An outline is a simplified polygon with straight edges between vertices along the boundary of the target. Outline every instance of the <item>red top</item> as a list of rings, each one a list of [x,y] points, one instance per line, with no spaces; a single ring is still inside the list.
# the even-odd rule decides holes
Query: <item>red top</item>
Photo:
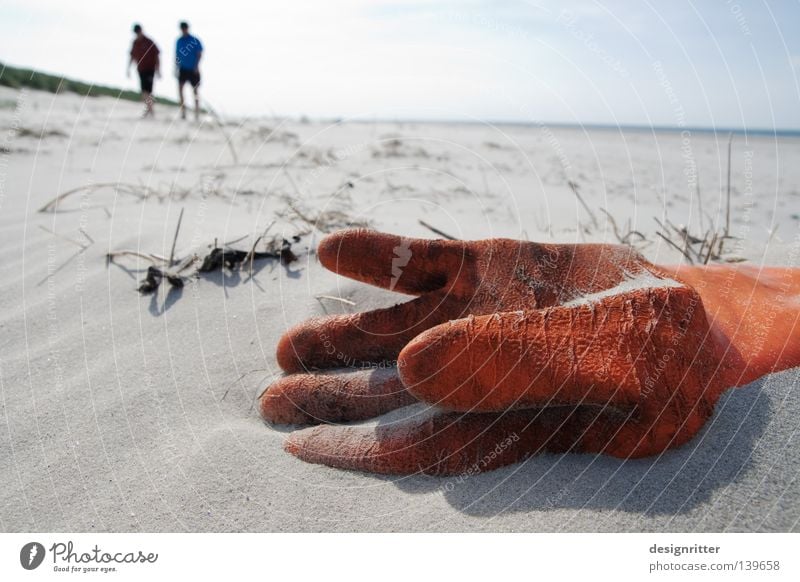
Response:
[[[159,53],[159,49],[151,39],[143,35],[142,37],[134,40],[131,50],[130,55],[138,64],[138,71],[152,71],[156,70],[159,61],[158,57]]]

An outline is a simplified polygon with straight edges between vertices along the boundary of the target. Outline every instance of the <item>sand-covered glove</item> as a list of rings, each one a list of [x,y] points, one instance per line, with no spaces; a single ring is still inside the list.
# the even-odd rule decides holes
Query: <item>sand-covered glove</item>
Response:
[[[323,266],[343,276],[417,297],[408,302],[370,312],[314,318],[291,329],[281,338],[277,352],[278,363],[289,374],[272,384],[260,398],[261,415],[271,423],[320,425],[291,433],[284,448],[304,460],[342,468],[392,474],[459,474],[490,470],[544,452],[603,453],[625,458],[652,455],[686,443],[703,427],[721,393],[728,387],[742,385],[764,374],[800,364],[800,270],[787,268],[655,266],[630,247],[601,244],[545,244],[505,239],[458,241],[412,239],[365,230],[346,230],[324,238],[317,253]],[[435,406],[401,420],[370,426],[343,426],[339,423],[372,418],[418,400]]]

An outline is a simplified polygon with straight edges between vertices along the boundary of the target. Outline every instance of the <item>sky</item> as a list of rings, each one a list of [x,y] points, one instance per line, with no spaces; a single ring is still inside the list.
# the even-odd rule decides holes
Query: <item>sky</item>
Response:
[[[401,1],[371,0],[217,0],[116,2],[79,0],[0,0],[0,61],[107,85],[137,88],[137,78],[125,76],[133,22],[139,22],[162,50],[164,76],[156,85],[156,94],[174,96],[177,88],[172,69],[179,20],[187,20],[206,48],[201,68],[203,98],[217,110],[229,115],[383,119],[433,119],[501,122],[606,124],[800,130],[800,0],[710,0],[632,1],[417,0]]]

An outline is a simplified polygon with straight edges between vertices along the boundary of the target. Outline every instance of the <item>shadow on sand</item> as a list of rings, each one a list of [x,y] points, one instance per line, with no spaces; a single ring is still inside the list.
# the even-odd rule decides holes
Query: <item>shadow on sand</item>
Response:
[[[574,454],[535,456],[524,462],[491,472],[465,477],[440,478],[417,476],[390,480],[400,489],[411,494],[440,491],[453,507],[469,515],[490,517],[506,512],[544,511],[563,508],[601,510],[673,515],[685,513],[708,501],[714,491],[733,483],[746,475],[752,463],[752,454],[769,421],[771,411],[780,405],[765,387],[763,378],[745,387],[727,391],[717,404],[715,415],[697,437],[681,448],[669,451],[658,457],[623,461],[612,457]]]
[[[269,266],[270,272],[279,267],[283,267],[286,276],[291,279],[298,279],[302,274],[303,268],[289,264],[282,265],[278,259],[267,258],[254,261],[252,272],[248,270],[221,270],[196,274],[197,281],[207,281],[225,289],[243,284],[252,283],[262,291],[267,292],[259,283],[256,277],[261,271]],[[148,310],[152,316],[157,317],[164,315],[183,295],[184,288],[173,286],[164,281],[158,290],[150,295]],[[133,279],[137,278],[147,271],[130,269],[114,263]]]

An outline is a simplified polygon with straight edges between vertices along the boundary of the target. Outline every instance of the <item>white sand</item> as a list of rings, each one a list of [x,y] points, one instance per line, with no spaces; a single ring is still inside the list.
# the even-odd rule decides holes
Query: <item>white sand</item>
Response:
[[[586,456],[545,456],[470,479],[385,478],[305,464],[282,451],[283,432],[264,425],[252,407],[255,396],[277,374],[274,345],[285,328],[315,314],[387,305],[401,297],[326,274],[311,256],[288,268],[265,263],[251,282],[245,273],[213,276],[187,286],[182,293],[142,298],[135,290],[147,263],[126,260],[129,271],[105,264],[105,252],[125,248],[168,255],[180,208],[186,208],[177,253],[180,257],[213,241],[253,235],[277,218],[273,231],[291,235],[305,226],[287,207],[287,196],[307,215],[333,209],[389,232],[430,237],[420,218],[460,238],[503,236],[567,242],[615,240],[601,213],[598,228],[578,229],[592,222],[567,186],[567,177],[575,180],[591,208],[607,207],[622,228],[627,220],[654,242],[642,251],[653,261],[674,262],[681,257],[654,236],[666,200],[669,219],[700,229],[694,185],[686,183],[686,152],[680,134],[557,128],[358,122],[338,124],[252,120],[227,126],[239,158],[235,165],[219,127],[176,120],[162,107],[157,121],[139,122],[135,103],[0,90],[0,266],[0,531],[110,531],[509,530],[513,531],[788,530],[799,528],[800,401],[797,370],[774,375],[723,397],[712,423],[690,445],[657,458],[630,462]],[[800,140],[736,136],[733,160],[734,233],[746,238],[734,252],[756,263],[796,264],[800,205]],[[689,143],[698,162],[704,209],[722,221],[726,136],[697,135]],[[35,211],[61,191],[100,182],[142,183],[167,196],[143,201],[106,192],[68,198],[55,215]],[[95,241],[85,252],[39,227],[82,242],[81,227]],[[42,138],[7,133],[11,127],[64,132]],[[319,294],[346,297],[357,306],[313,298]]]

